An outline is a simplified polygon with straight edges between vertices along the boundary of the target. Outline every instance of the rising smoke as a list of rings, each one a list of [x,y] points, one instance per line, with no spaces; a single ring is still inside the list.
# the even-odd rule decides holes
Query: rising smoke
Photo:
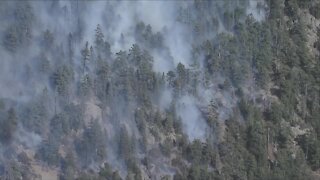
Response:
[[[207,18],[201,14],[195,10],[193,1],[71,1],[56,1],[52,2],[44,1],[27,1],[33,10],[28,24],[30,36],[34,41],[25,42],[26,46],[21,47],[13,54],[4,48],[0,49],[1,58],[0,65],[0,97],[18,102],[27,103],[43,93],[46,88],[51,99],[55,99],[55,90],[50,88],[49,77],[44,77],[38,70],[38,61],[41,56],[42,45],[41,40],[45,31],[49,29],[54,38],[54,47],[48,47],[61,54],[67,59],[69,52],[62,50],[68,48],[68,38],[70,33],[74,34],[72,45],[75,50],[72,60],[75,66],[81,66],[81,51],[87,42],[93,46],[96,26],[99,24],[104,33],[105,39],[111,45],[112,60],[119,51],[129,51],[133,44],[137,43],[144,49],[148,50],[153,58],[153,70],[160,74],[175,70],[178,64],[182,63],[187,69],[194,69],[199,72],[199,76],[203,76],[201,69],[197,64],[203,64],[203,55],[195,59],[192,53],[194,46],[198,46],[202,41],[199,34],[191,23],[207,23],[202,21]],[[157,105],[162,111],[167,110],[175,98],[177,115],[181,118],[183,133],[187,135],[189,142],[199,138],[202,142],[206,141],[208,126],[199,106],[207,107],[211,100],[227,99],[222,103],[219,119],[226,120],[235,102],[232,98],[232,92],[220,93],[214,83],[222,80],[219,77],[203,86],[205,79],[197,85],[198,93],[191,93],[187,92],[180,96],[175,97],[173,89],[166,84],[158,98]],[[212,1],[210,5],[216,8],[211,13],[216,15],[218,24],[212,25],[212,29],[204,30],[199,30],[203,37],[213,37],[219,33],[225,32],[232,34],[232,31],[225,26],[221,11],[222,1]],[[141,38],[136,34],[136,28],[139,23],[150,25],[152,33],[157,34],[163,38],[161,44],[154,47],[147,43],[141,42]],[[129,131],[130,136],[139,136],[136,124],[128,120],[133,113],[129,111],[122,116],[112,116],[119,119],[118,125],[112,123],[104,126],[109,130],[109,136],[117,136],[117,130],[121,127],[110,128],[111,124],[117,126],[125,125]],[[246,13],[251,14],[259,21],[265,19],[265,13],[262,8],[256,8],[263,5],[255,0],[251,0],[246,3],[247,8]],[[26,134],[25,130],[21,128],[17,134],[20,143],[27,143],[29,147],[35,147],[42,139],[33,133]],[[0,33],[5,39],[5,33],[11,25],[9,20],[3,20],[15,15],[11,13],[2,14]],[[55,54],[50,54],[47,58],[52,68],[65,60]],[[126,107],[125,102],[119,102],[117,109],[120,115]],[[231,1],[228,8],[233,9],[242,0]],[[13,2],[2,1],[9,9],[15,7]],[[75,79],[81,76],[80,70],[73,75]],[[51,108],[50,111],[60,111],[55,108]],[[116,165],[121,169],[121,162]],[[74,98],[69,101],[79,101]]]

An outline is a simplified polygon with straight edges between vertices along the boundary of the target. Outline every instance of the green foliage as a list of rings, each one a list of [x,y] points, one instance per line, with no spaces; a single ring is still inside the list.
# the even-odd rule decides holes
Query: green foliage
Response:
[[[216,104],[213,100],[211,100],[209,105],[208,108],[208,113],[207,122],[210,127],[213,128],[217,127],[218,117],[218,109],[217,111],[218,106]]]
[[[67,118],[67,115],[65,113],[61,113],[56,115],[51,119],[50,124],[50,130],[52,134],[53,135],[59,139],[60,139],[60,137],[68,133],[71,128]]]
[[[50,62],[46,56],[45,54],[41,54],[39,59],[39,63],[38,68],[39,66],[39,71],[43,73],[44,74],[49,74],[49,73],[51,70],[51,66]]]
[[[24,117],[22,120],[22,124],[28,129],[38,134],[43,134],[45,130],[45,128],[48,123],[49,119],[48,114],[48,110],[46,107],[44,102],[42,101],[37,101],[32,103],[32,102],[27,104],[23,113],[22,114],[23,118]]]
[[[95,85],[95,89],[97,97],[104,103],[102,104],[106,104],[110,95],[110,77],[111,75],[109,66],[107,62],[103,60],[102,60],[100,56],[98,56],[98,59],[96,71],[96,77],[94,85]]]
[[[104,41],[103,37],[104,39],[104,37],[100,24],[98,24],[96,30],[95,30],[96,32],[95,37],[95,41],[96,49],[98,49],[103,45]]]
[[[10,143],[13,138],[13,136],[17,128],[18,120],[16,113],[14,108],[10,108],[4,116],[3,114],[1,118],[0,119],[0,140],[1,142],[7,144],[5,143]],[[2,111],[1,113],[3,113]]]
[[[305,154],[305,158],[306,158],[308,162],[311,166],[313,170],[320,168],[320,163],[319,159],[320,155],[320,145],[319,141],[315,136],[314,134],[309,134],[311,135],[307,135],[299,136],[297,140],[298,142]]]
[[[102,130],[98,121],[99,120],[91,120],[89,126],[85,128],[81,138],[76,143],[76,150],[79,156],[80,157],[81,157],[84,162],[85,166],[89,165],[91,161],[100,162],[98,161],[103,161],[106,157],[106,143],[105,134],[103,130]]]
[[[92,81],[89,75],[87,74],[83,76],[80,81],[79,86],[79,92],[80,96],[85,97],[89,95],[92,85]]]
[[[110,45],[108,42],[104,41],[104,35],[102,31],[102,29],[100,25],[101,24],[98,24],[96,29],[95,32],[96,32],[95,37],[95,49],[97,52],[99,57],[100,56],[104,58],[109,58],[111,54]]]
[[[181,92],[179,93],[180,95],[188,82],[188,74],[187,70],[183,64],[182,63],[178,63],[176,70],[177,72],[177,86],[178,92]]]
[[[307,8],[312,5],[310,4],[313,3],[313,0],[301,0],[297,2],[299,6],[299,7],[303,8]]]
[[[310,10],[310,14],[311,14],[317,19],[319,19],[320,17],[320,3],[318,3],[315,5],[310,7],[309,12]]]
[[[219,144],[219,155],[221,160],[224,165],[222,169],[222,176],[226,178],[230,178],[243,179],[250,178],[254,179],[257,173],[258,175],[257,169],[257,165],[256,158],[251,154],[249,152],[247,148],[247,143],[246,130],[244,125],[242,125],[234,119],[226,120],[226,125],[227,127],[225,137],[225,141]]]
[[[68,90],[71,82],[73,78],[73,71],[68,66],[64,65],[59,67],[58,67],[52,75],[51,77],[51,81],[54,89],[61,95],[63,96],[68,94]]]
[[[49,124],[50,128],[50,133],[56,137],[58,139],[62,138],[65,135],[67,135],[73,131],[76,131],[83,127],[83,118],[84,114],[82,109],[78,106],[73,104],[67,104],[69,105],[65,105],[64,109],[65,110],[60,113],[57,114],[51,119]]]
[[[226,29],[231,30],[234,24],[234,19],[233,15],[234,16],[233,12],[231,12],[225,11],[224,14],[224,27],[225,25]]]
[[[160,147],[161,151],[165,156],[170,157],[172,146],[173,148],[172,140],[168,139],[165,139],[163,143],[160,144]]]
[[[262,116],[259,110],[255,109],[253,109],[253,111],[249,113],[248,119],[247,138],[247,147],[250,152],[255,156],[259,164],[260,163],[265,163],[266,161],[266,153],[267,141],[266,137],[267,137],[265,128],[262,120]]]
[[[147,25],[146,25],[142,22],[141,22],[137,24],[135,29],[135,33],[138,40],[144,44],[144,46],[153,48],[162,47],[163,47],[163,41],[164,41],[161,33],[153,33],[152,28],[149,24]]]
[[[257,8],[265,8],[267,14],[265,21],[258,21],[252,16],[246,16],[249,0],[207,1],[197,0],[181,8],[177,20],[192,31],[192,41],[191,64],[179,63],[167,72],[154,72],[154,54],[165,54],[166,60],[175,62],[171,56],[182,52],[171,52],[165,41],[166,35],[153,30],[151,26],[142,22],[137,24],[133,32],[136,43],[127,51],[120,51],[113,56],[110,45],[106,40],[110,34],[104,34],[103,26],[97,25],[92,48],[87,41],[82,49],[76,49],[76,43],[82,42],[83,27],[81,17],[77,23],[76,32],[70,33],[65,41],[59,45],[57,41],[64,37],[55,38],[55,30],[47,29],[39,38],[39,43],[43,48],[35,64],[37,68],[32,67],[33,62],[23,62],[21,66],[26,67],[21,76],[33,87],[36,92],[22,91],[16,99],[23,101],[5,104],[6,99],[0,100],[0,141],[5,145],[4,152],[14,159],[15,153],[6,153],[15,148],[16,144],[8,145],[15,137],[19,122],[26,130],[38,133],[44,140],[38,145],[35,158],[59,169],[60,179],[121,179],[122,171],[118,171],[106,163],[107,141],[116,139],[115,144],[109,143],[123,167],[127,172],[127,179],[143,179],[149,173],[165,170],[171,171],[170,167],[158,168],[158,157],[153,157],[154,150],[160,154],[161,162],[168,162],[175,172],[174,179],[300,179],[312,179],[310,174],[320,169],[320,110],[319,100],[320,66],[318,59],[309,48],[306,26],[303,15],[304,10],[308,9],[313,16],[319,19],[319,2],[307,0],[268,0],[265,7],[260,2]],[[25,2],[15,4],[11,22],[5,24],[2,42],[5,49],[14,55],[31,43],[34,18],[32,7]],[[190,142],[183,133],[184,127],[176,109],[177,100],[184,95],[200,98],[196,105],[207,120],[207,139]],[[29,171],[23,165],[30,165],[28,155],[22,153],[17,158],[20,164],[15,164],[11,169],[14,179],[33,179],[23,175]],[[51,85],[40,98],[24,103],[26,94],[37,94],[39,87],[33,80],[44,82],[49,77]],[[88,100],[93,101],[101,110],[102,118],[93,120],[87,123],[90,113],[85,114]],[[161,92],[168,89],[174,93],[169,106],[163,108]],[[213,98],[208,105],[206,98],[202,103],[202,90],[211,90]],[[228,109],[229,120],[219,121],[219,110]],[[308,129],[306,134],[295,137],[292,128],[298,126],[302,129]],[[124,46],[128,34],[123,34],[119,44],[111,36],[112,44]],[[106,133],[103,125],[112,125],[111,137],[107,140]],[[232,103],[223,100],[219,103],[219,95],[231,99]],[[61,9],[61,4],[53,2],[52,9]],[[320,41],[316,40],[314,47],[320,50]],[[164,174],[161,179],[170,179],[169,175]],[[73,63],[73,58],[78,58],[80,63]],[[0,2],[0,15],[4,12]],[[222,29],[226,29],[225,33],[216,33]],[[230,93],[235,93],[236,96],[226,97]],[[100,168],[99,173],[90,170]],[[16,107],[8,110],[6,106]],[[36,69],[42,72],[37,75]],[[81,57],[77,56],[80,51]]]
[[[47,140],[44,140],[38,150],[35,156],[38,159],[40,159],[45,162],[48,163],[48,165],[57,166],[58,166],[60,162],[59,147],[59,141],[52,135],[50,135]]]
[[[108,180],[113,178],[111,178],[113,174],[113,173],[111,168],[109,164],[105,163],[104,162],[104,166],[100,169],[99,173],[99,177],[100,176]]]
[[[53,48],[54,41],[54,37],[53,33],[52,33],[47,29],[43,34],[43,38],[42,43],[44,46],[46,50],[51,50],[49,49]]]
[[[268,112],[268,118],[275,124],[281,123],[280,122],[283,117],[283,109],[282,111],[283,107],[280,104],[276,103],[272,103],[271,106],[270,110]]]
[[[114,88],[114,96],[121,97],[126,102],[130,102],[132,93],[132,83],[131,78],[134,77],[132,69],[129,69],[129,66],[127,60],[127,54],[125,51],[121,51],[117,53],[116,54],[116,58],[111,67],[113,71],[114,79],[112,79]]]
[[[286,0],[285,3],[285,13],[290,17],[296,18],[298,16],[297,11],[298,13],[298,7],[299,9],[298,5],[297,0],[289,0],[291,1]]]
[[[12,22],[6,30],[4,34],[3,44],[7,50],[12,52],[16,52],[18,48],[29,44],[26,43],[29,43],[32,37],[32,26],[34,19],[34,15],[32,6],[27,2],[22,2],[20,3],[16,3],[15,6],[13,14],[13,21],[10,22]]]
[[[118,153],[119,157],[121,157],[125,160],[127,161],[131,159],[134,151],[134,142],[132,142],[130,138],[127,130],[125,126],[124,126],[120,128],[119,143]]]
[[[65,158],[63,158],[61,163],[62,173],[60,176],[60,178],[66,180],[70,180],[74,179],[75,175],[76,164],[75,163],[75,156],[72,151],[68,151]]]
[[[193,141],[192,143],[189,147],[187,151],[188,152],[188,156],[186,157],[189,157],[194,163],[195,164],[199,164],[201,159],[202,153],[202,145],[201,141],[197,140]]]
[[[295,159],[293,156],[289,151],[285,150],[282,150],[277,153],[278,155],[278,162],[276,166],[272,166],[272,171],[270,174],[270,178],[275,179],[297,179],[295,180],[304,179],[313,179],[309,172],[306,169],[306,165],[304,161],[303,154],[299,150],[295,155]]]
[[[82,69],[83,73],[87,72],[89,68],[88,65],[88,64],[90,61],[90,49],[88,41],[87,41],[85,45],[84,49],[81,50],[82,60]]]

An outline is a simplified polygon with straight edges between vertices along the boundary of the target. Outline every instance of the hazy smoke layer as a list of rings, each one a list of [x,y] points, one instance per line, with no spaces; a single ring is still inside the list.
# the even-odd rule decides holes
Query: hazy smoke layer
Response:
[[[67,44],[66,39],[69,33],[77,32],[81,35],[77,43],[74,44],[76,50],[84,46],[86,41],[93,45],[96,25],[100,24],[105,34],[105,39],[110,42],[112,52],[116,53],[121,50],[128,50],[135,43],[139,43],[139,39],[136,35],[135,31],[137,24],[141,22],[147,25],[151,25],[151,31],[155,34],[159,32],[163,35],[163,43],[160,48],[154,48],[144,45],[145,48],[150,50],[154,58],[154,62],[153,67],[155,71],[164,72],[174,69],[179,62],[188,67],[195,61],[191,58],[192,47],[195,43],[194,28],[187,23],[178,20],[181,10],[185,10],[187,15],[187,20],[193,21],[193,17],[192,1],[92,1],[88,2],[84,1],[56,1],[52,3],[44,1],[30,1],[32,8],[36,10],[32,22],[32,35],[34,39],[40,39],[44,31],[48,29],[53,33],[57,44],[61,44],[62,48],[66,48]],[[30,79],[26,84],[22,79],[34,71],[34,61],[40,53],[38,44],[30,44],[24,51],[23,55],[18,54],[12,55],[8,54],[5,50],[1,50],[2,57],[1,66],[1,75],[0,82],[2,85],[0,95],[3,97],[15,99],[21,101],[29,99],[31,95],[39,94],[47,86],[46,81],[39,81],[39,79]],[[191,140],[195,138],[203,138],[206,126],[201,118],[197,109],[191,97],[186,96],[180,100],[182,105],[178,109],[184,125],[185,131],[189,136]],[[258,20],[264,19],[264,11],[256,7],[260,5],[258,1],[250,0],[248,6],[247,13],[252,15]],[[162,106],[166,106],[171,101],[166,99],[170,98],[169,94],[170,90],[166,90],[165,95]],[[80,52],[75,52],[75,62],[80,62]],[[56,64],[58,59],[49,59],[52,64]],[[223,27],[223,19],[219,19],[219,27]],[[2,31],[10,23],[2,23]],[[219,12],[211,12],[217,14],[218,19],[219,17]],[[217,7],[221,3],[216,0]],[[13,62],[24,59],[18,63]]]
[[[70,102],[78,105],[83,102],[74,96],[78,84],[72,81],[83,78],[82,61],[82,51],[88,41],[88,47],[94,47],[96,31],[98,24],[104,35],[104,39],[110,44],[111,54],[107,61],[114,61],[121,51],[129,52],[134,44],[138,44],[143,50],[147,50],[153,58],[152,68],[155,72],[163,76],[165,82],[161,91],[155,96],[156,102],[155,106],[163,112],[168,110],[174,101],[176,114],[181,120],[183,133],[192,141],[198,138],[205,143],[207,136],[208,126],[203,108],[208,106],[211,102],[220,103],[218,119],[223,120],[227,119],[236,103],[232,95],[234,93],[232,88],[223,92],[216,87],[218,83],[223,84],[226,78],[214,77],[210,81],[206,81],[203,69],[205,54],[201,52],[195,57],[195,47],[201,45],[205,39],[213,39],[217,34],[225,32],[232,35],[232,28],[228,27],[222,9],[232,10],[239,5],[246,7],[246,15],[250,14],[260,22],[265,18],[262,1],[252,0],[235,0],[228,3],[219,0],[206,3],[210,8],[203,8],[201,3],[187,0],[175,1],[171,0],[157,1],[95,1],[73,0],[69,1],[61,0],[59,1],[25,1],[29,6],[18,5],[18,3],[6,1],[0,2],[6,7],[19,10],[22,16],[14,12],[0,11],[1,22],[0,33],[2,39],[6,39],[10,31],[21,29],[20,46],[10,42],[9,45],[15,47],[14,51],[3,47],[0,50],[1,57],[0,64],[0,97],[24,104],[38,101],[37,96],[42,100],[48,99],[47,109],[51,118],[66,107],[59,107],[56,102],[60,100]],[[108,135],[115,139],[119,136],[119,129],[126,128],[130,137],[140,136],[137,129],[138,124],[133,121],[133,108],[129,110],[125,97],[117,102],[116,107],[104,107],[97,111],[101,107],[94,105],[95,98],[91,98],[85,105],[90,106],[95,119],[99,120],[107,130]],[[65,89],[71,95],[64,99],[57,99],[57,90],[51,86],[52,77],[44,74],[50,70],[59,68],[64,64],[68,64],[76,70],[70,77],[71,86]],[[200,80],[192,85],[185,87],[186,91],[176,92],[167,80],[167,72],[172,71],[177,79],[179,62],[185,69],[190,80],[192,76],[197,76]],[[33,148],[39,144],[42,139],[39,135],[27,132],[20,125],[16,135],[17,142]],[[12,23],[12,17],[24,20],[28,20],[26,24],[19,25]],[[215,24],[208,18],[208,14],[216,17]],[[117,167],[122,168],[122,163],[114,163]],[[208,28],[203,28],[202,24],[208,24]],[[109,153],[118,150],[114,147]],[[115,72],[115,67],[110,69]],[[195,8],[205,9],[203,11]],[[111,141],[110,146],[114,146]],[[18,9],[28,7],[27,9]]]

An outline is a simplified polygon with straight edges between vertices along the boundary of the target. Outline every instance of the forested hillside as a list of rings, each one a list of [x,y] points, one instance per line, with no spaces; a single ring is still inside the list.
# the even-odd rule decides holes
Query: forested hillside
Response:
[[[265,179],[312,180],[320,179],[320,0],[218,0],[134,1],[56,0],[50,1],[0,0],[0,179],[9,180],[23,179],[102,180],[241,180]]]

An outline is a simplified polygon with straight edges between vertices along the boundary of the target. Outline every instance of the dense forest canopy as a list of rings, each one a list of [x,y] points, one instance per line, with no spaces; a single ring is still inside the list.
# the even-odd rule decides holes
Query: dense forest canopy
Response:
[[[0,6],[0,179],[10,179],[117,180],[154,180],[283,179],[320,179],[320,0],[239,0],[115,1],[75,0],[33,1],[29,0],[17,1],[1,0]]]

